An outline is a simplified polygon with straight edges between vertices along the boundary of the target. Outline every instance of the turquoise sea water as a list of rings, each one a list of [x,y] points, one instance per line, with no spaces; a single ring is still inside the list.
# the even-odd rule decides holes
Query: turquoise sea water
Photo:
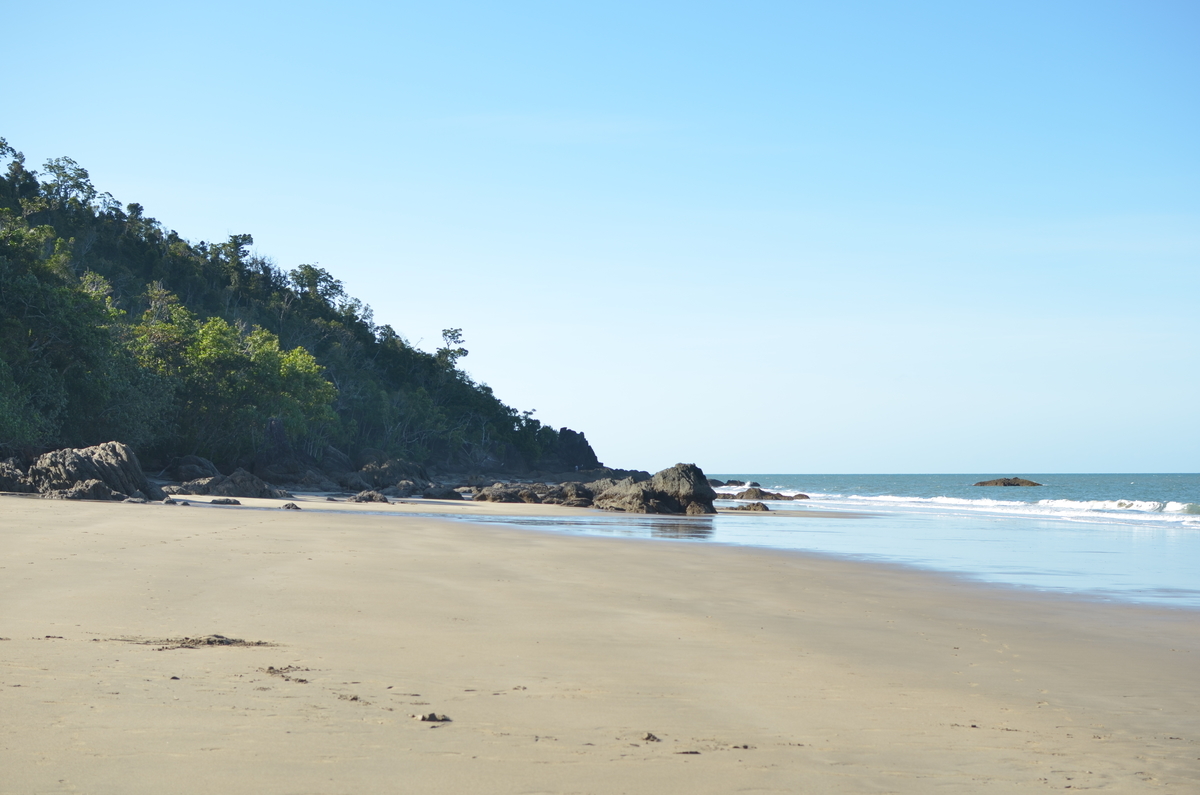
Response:
[[[810,495],[810,500],[770,503],[773,509],[804,512],[802,516],[741,514],[681,518],[598,513],[593,517],[566,517],[555,519],[505,518],[502,523],[564,532],[775,548],[906,565],[951,573],[986,582],[1072,594],[1088,598],[1200,609],[1200,474],[1042,474],[1030,473],[946,475],[814,475],[726,473],[709,475],[722,480],[758,481],[763,488]],[[974,487],[973,483],[1013,474],[1042,483],[1041,487]],[[721,488],[718,492],[732,495],[738,488]],[[738,504],[718,501],[718,507]]]

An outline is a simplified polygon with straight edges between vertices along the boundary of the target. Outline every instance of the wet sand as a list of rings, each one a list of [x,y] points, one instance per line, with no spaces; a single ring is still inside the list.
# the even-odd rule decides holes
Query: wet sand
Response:
[[[279,501],[246,501],[246,507],[85,504],[0,496],[0,793],[312,793],[1015,792],[1099,788],[1109,792],[1200,792],[1200,616],[1193,612],[1093,603],[972,583],[909,569],[763,550],[554,534],[412,516],[413,512],[562,514],[570,508],[439,503],[355,506],[298,501],[303,511],[278,511]],[[410,717],[431,712],[451,720],[431,723]]]

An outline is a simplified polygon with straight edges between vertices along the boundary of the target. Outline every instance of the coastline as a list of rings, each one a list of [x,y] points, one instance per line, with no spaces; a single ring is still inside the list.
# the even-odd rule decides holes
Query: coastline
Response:
[[[7,772],[0,791],[179,792],[338,792],[380,789],[386,781],[434,791],[708,792],[817,790],[835,792],[1106,787],[1117,792],[1184,792],[1200,783],[1200,684],[1196,680],[1200,627],[1194,612],[1093,602],[987,585],[902,567],[781,551],[543,533],[432,517],[377,514],[562,515],[591,511],[550,506],[422,502],[387,507],[301,501],[301,512],[75,503],[4,497],[0,579],[0,763]],[[215,634],[278,645],[164,649],[115,639],[161,640]],[[451,717],[448,723],[422,723],[407,716],[428,710]]]

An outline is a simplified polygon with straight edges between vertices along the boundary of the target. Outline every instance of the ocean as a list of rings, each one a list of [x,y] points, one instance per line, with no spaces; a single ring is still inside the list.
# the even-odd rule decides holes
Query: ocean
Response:
[[[976,487],[974,483],[1003,476],[994,473],[955,475],[824,475],[721,473],[709,477],[758,482],[765,489],[810,495],[808,500],[767,503],[774,510],[801,514],[722,514],[710,517],[675,517],[599,514],[594,517],[503,518],[502,523],[561,532],[636,537],[688,543],[708,543],[770,548],[903,565],[947,573],[982,582],[1061,593],[1089,599],[1200,609],[1200,474],[1018,474],[1043,485],[1036,487]],[[731,496],[739,487],[724,487],[717,493]],[[717,507],[732,507],[738,503],[718,500]]]

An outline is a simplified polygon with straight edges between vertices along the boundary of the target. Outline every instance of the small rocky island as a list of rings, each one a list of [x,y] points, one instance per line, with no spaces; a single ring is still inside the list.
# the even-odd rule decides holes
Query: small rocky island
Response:
[[[1029,480],[1015,477],[1003,478],[980,482],[973,484],[974,486],[993,487],[1026,487],[1041,486],[1042,484]]]

